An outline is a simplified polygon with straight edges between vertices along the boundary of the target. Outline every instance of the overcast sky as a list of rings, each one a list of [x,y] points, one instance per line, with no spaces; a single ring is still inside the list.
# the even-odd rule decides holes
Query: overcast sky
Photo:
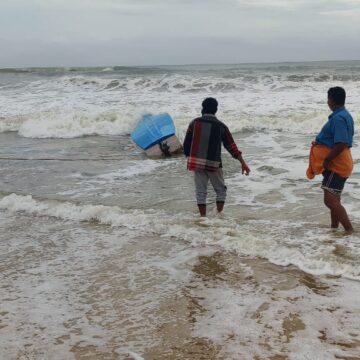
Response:
[[[360,60],[360,0],[0,0],[0,67],[47,66],[89,66],[224,63],[325,60]]]

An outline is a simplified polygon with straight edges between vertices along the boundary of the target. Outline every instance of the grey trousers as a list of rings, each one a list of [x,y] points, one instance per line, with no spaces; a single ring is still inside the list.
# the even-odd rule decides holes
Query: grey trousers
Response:
[[[223,176],[223,172],[221,168],[220,168],[215,171],[199,170],[194,171],[194,177],[196,194],[197,204],[200,205],[205,205],[207,196],[208,181],[210,181],[216,193],[216,202],[225,202],[227,189],[225,185]]]

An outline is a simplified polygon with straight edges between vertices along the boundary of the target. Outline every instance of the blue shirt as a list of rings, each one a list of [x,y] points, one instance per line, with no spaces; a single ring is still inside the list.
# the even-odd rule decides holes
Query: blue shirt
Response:
[[[332,148],[338,143],[344,143],[348,145],[348,147],[352,147],[354,132],[354,122],[352,117],[349,113],[344,106],[342,106],[334,111],[329,117],[328,120],[319,133],[316,138],[316,143],[324,145]]]

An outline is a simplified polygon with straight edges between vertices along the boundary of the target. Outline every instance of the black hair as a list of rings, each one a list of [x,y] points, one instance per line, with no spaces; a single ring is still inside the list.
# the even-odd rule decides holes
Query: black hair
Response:
[[[202,113],[205,114],[213,114],[213,115],[217,112],[218,104],[217,100],[214,98],[208,97],[210,98],[206,98],[202,103]]]
[[[341,87],[333,87],[328,90],[328,98],[330,98],[338,105],[343,105],[345,104],[346,94],[345,90]]]

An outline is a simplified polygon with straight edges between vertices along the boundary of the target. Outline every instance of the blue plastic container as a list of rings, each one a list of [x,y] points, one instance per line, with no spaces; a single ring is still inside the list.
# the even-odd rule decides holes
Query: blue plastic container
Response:
[[[131,135],[132,140],[141,148],[145,150],[171,136],[175,134],[175,127],[172,119],[168,113],[164,113],[157,115],[148,115],[143,117],[136,128]]]

